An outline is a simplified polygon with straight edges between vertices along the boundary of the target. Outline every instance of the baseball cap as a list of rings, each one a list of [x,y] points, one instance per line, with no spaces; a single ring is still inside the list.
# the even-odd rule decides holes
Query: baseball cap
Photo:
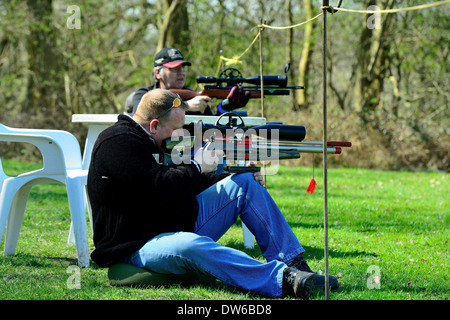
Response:
[[[155,57],[154,64],[155,67],[162,66],[169,68],[175,68],[181,65],[186,65],[191,66],[192,64],[191,62],[184,60],[183,56],[179,50],[175,48],[164,48],[158,52]]]

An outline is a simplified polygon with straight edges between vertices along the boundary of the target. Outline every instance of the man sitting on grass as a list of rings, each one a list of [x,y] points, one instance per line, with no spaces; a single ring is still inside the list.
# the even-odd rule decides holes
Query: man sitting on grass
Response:
[[[94,146],[88,180],[88,189],[93,215],[95,249],[91,257],[100,267],[108,267],[120,262],[126,262],[154,272],[166,274],[182,274],[193,271],[214,277],[228,285],[270,297],[280,297],[291,296],[308,299],[313,287],[324,287],[324,277],[313,273],[303,258],[304,250],[270,195],[262,185],[261,173],[225,174],[215,174],[221,152],[199,149],[189,164],[168,166],[157,163],[162,156],[162,143],[165,139],[182,134],[187,106],[177,95],[167,90],[155,89],[144,95],[134,116],[120,115],[118,122],[101,133]],[[221,245],[216,242],[236,221],[239,216],[254,235],[267,262],[263,263],[238,250]],[[331,288],[338,287],[337,279],[330,277]]]

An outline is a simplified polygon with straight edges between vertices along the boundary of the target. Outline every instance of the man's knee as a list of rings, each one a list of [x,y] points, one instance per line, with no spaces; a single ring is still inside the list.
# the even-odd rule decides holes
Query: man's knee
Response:
[[[249,172],[245,172],[247,173],[243,173],[235,174],[231,176],[231,180],[238,184],[238,185],[249,184],[256,182],[254,178],[253,173]]]
[[[189,232],[180,232],[179,234],[180,238],[177,244],[176,250],[178,255],[186,257],[186,256],[190,256],[197,253],[201,251],[205,248],[205,245],[211,242],[215,242],[209,237],[205,236],[201,236],[197,234]]]
[[[245,172],[247,173],[234,174],[230,179],[240,187],[246,189],[244,190],[249,190],[249,188],[257,188],[261,187],[261,185],[258,180],[257,182],[255,179],[252,172]]]

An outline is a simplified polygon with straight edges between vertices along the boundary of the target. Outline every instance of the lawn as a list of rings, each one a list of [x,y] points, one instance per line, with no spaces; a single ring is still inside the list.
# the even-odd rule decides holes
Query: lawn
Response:
[[[450,296],[449,265],[449,251],[450,181],[447,173],[396,172],[356,169],[330,169],[328,171],[329,242],[329,273],[338,277],[341,287],[329,295],[331,300],[448,300]],[[78,269],[75,246],[67,246],[67,238],[70,225],[70,215],[64,185],[39,185],[32,188],[15,256],[6,257],[0,254],[0,300],[122,300],[126,299],[191,300],[265,300],[260,296],[236,290],[223,285],[182,287],[178,286],[144,289],[111,286],[108,282],[107,271],[93,264],[88,268]],[[281,167],[278,174],[267,178],[268,189],[306,250],[306,257],[313,270],[324,272],[323,202],[322,177],[320,170],[315,170],[317,186],[313,195],[305,193],[313,173],[312,168],[298,167]],[[238,222],[219,242],[225,245],[241,249],[257,259],[263,259],[257,246],[252,251],[243,248],[242,231]],[[38,167],[39,165],[7,161],[3,164],[6,171],[11,175]],[[320,291],[314,291],[311,300],[324,300],[326,295]],[[90,246],[93,250],[92,235],[89,229]],[[75,280],[79,274],[79,287]],[[3,253],[3,241],[0,248]]]

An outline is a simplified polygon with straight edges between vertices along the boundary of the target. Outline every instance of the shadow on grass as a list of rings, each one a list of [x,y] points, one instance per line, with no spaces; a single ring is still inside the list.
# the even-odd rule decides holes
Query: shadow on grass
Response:
[[[66,187],[62,185],[54,184],[42,184],[33,186],[31,191],[29,195],[28,201],[34,201],[38,202],[51,200],[57,203],[62,203],[64,204],[68,202]]]
[[[378,254],[369,252],[363,251],[354,250],[352,251],[342,251],[332,250],[334,251],[329,250],[329,258],[337,258],[360,257],[366,257],[373,258],[378,256],[376,255]],[[305,258],[308,259],[312,259],[319,260],[324,259],[324,248],[313,247],[303,246],[305,250]]]
[[[14,267],[27,267],[46,268],[58,266],[63,266],[78,265],[78,261],[77,259],[61,257],[52,257],[40,255],[36,255],[21,253],[17,253],[11,256],[0,256],[0,264],[7,265]]]
[[[245,247],[241,240],[229,240],[229,241],[221,243],[225,246],[233,248],[244,252],[253,258],[257,259],[261,259],[262,255],[261,251],[255,240],[255,247],[251,249]],[[377,253],[355,250],[351,251],[347,251],[329,250],[329,258],[337,258],[360,257],[370,257],[372,258],[377,257]],[[305,254],[304,255],[306,259],[313,259],[320,260],[324,258],[324,247],[313,247],[302,245],[305,250]]]

